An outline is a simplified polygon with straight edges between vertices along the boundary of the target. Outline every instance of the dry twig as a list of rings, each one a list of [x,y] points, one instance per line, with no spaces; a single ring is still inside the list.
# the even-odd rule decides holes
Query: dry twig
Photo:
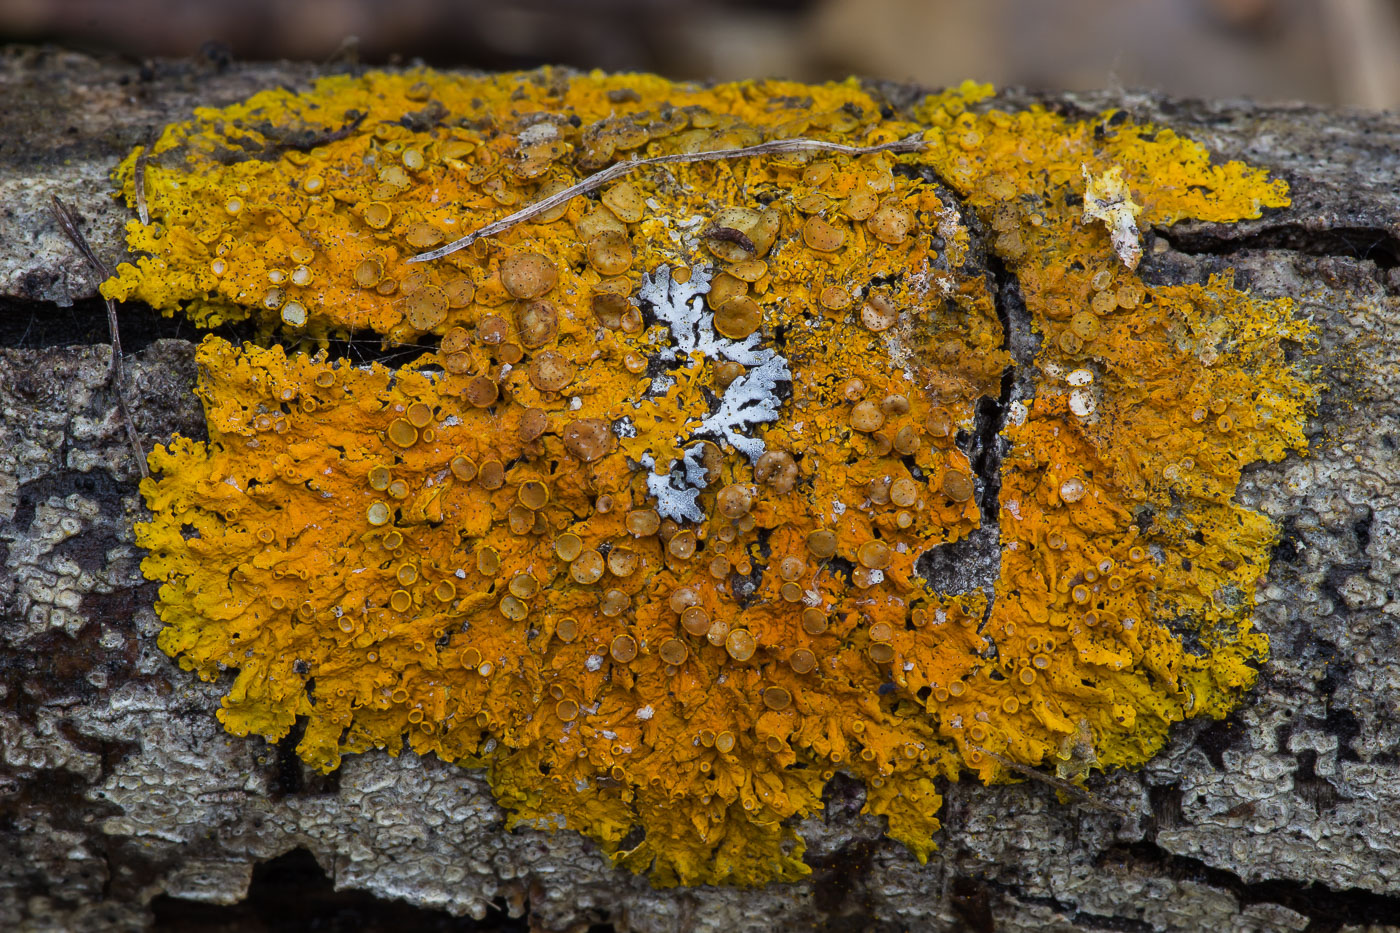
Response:
[[[141,443],[123,393],[123,356],[121,348],[115,302],[107,298],[106,305],[111,343],[111,356],[109,361],[108,380],[115,392],[119,411],[142,477],[147,478],[149,474]],[[112,269],[97,256],[79,228],[74,216],[55,194],[51,199],[51,210],[60,228],[100,278],[104,280],[113,274]]]
[[[149,147],[143,147],[134,164],[134,184],[136,204],[139,218],[143,225],[149,225],[150,219],[147,203],[145,185],[146,169]]]
[[[747,147],[692,153],[679,153],[620,162],[598,172],[565,189],[483,227],[442,247],[413,256],[407,262],[425,262],[441,258],[466,247],[484,237],[494,235],[553,208],[640,168],[652,165],[726,160],[754,156],[809,151],[828,151],[850,155],[862,155],[885,151],[912,152],[925,147],[925,141],[916,135],[904,139],[872,146],[852,146],[821,140],[803,138],[774,140]]]

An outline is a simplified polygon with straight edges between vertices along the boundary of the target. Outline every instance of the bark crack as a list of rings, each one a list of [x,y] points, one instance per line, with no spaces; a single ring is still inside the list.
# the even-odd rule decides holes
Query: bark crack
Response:
[[[1114,866],[1135,873],[1143,873],[1198,883],[1230,892],[1242,908],[1258,904],[1277,904],[1309,918],[1307,933],[1330,933],[1345,926],[1377,926],[1392,923],[1400,914],[1400,896],[1381,894],[1357,888],[1334,889],[1320,883],[1281,879],[1248,882],[1235,873],[1209,865],[1199,859],[1171,853],[1154,843],[1143,841],[1109,848],[1098,859],[1098,867]]]
[[[1225,237],[1209,229],[1187,231],[1154,227],[1153,234],[1164,240],[1176,251],[1193,255],[1229,255],[1248,250],[1288,250],[1312,256],[1340,258],[1373,262],[1379,269],[1388,270],[1400,266],[1400,233],[1382,228],[1364,227],[1338,227],[1325,230],[1309,230],[1298,224],[1286,224],[1267,228],[1238,237]]]

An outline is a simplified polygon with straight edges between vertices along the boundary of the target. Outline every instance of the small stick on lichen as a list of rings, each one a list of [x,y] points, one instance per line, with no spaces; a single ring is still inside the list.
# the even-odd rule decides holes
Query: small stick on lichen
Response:
[[[1102,800],[1077,785],[1054,776],[1046,774],[998,753],[968,742],[968,747],[988,756],[1021,775],[1055,788],[1098,810],[1115,813],[1125,817],[1132,816],[1127,810]]]
[[[139,219],[143,225],[149,225],[150,221],[145,188],[145,180],[148,150],[143,147],[134,164],[134,188],[136,204]]]
[[[123,373],[123,361],[115,302],[111,299],[105,299],[111,344],[111,353],[107,377],[115,392],[119,411],[140,472],[143,478],[149,478],[149,473],[141,444],[122,391]],[[77,225],[75,217],[55,194],[51,199],[51,210],[60,228],[102,280],[109,278],[113,275],[112,269],[97,256]]]
[[[639,168],[652,165],[726,160],[753,156],[810,151],[827,151],[850,155],[865,155],[884,151],[901,152],[914,152],[924,147],[927,143],[916,135],[899,140],[871,146],[850,146],[827,141],[805,138],[774,140],[752,146],[692,153],[679,153],[620,162],[589,176],[575,184],[437,249],[412,256],[407,262],[424,262],[439,259],[464,248],[484,237],[494,235],[602,186]]]

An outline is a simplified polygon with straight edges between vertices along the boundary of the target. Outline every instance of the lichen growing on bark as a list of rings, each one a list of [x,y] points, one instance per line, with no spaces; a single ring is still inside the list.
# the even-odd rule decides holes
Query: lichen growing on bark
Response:
[[[865,781],[867,807],[923,859],[934,846],[941,779],[1016,780],[1004,761],[1051,769],[1086,742],[1098,767],[1140,764],[1163,744],[1170,723],[1231,709],[1266,649],[1248,621],[1274,528],[1231,500],[1243,465],[1299,448],[1312,389],[1285,357],[1283,344],[1311,339],[1286,302],[1257,301],[1224,280],[1148,287],[1122,253],[1134,232],[1186,218],[1229,222],[1287,202],[1281,183],[1116,112],[1086,121],[992,110],[975,84],[927,99],[910,118],[889,114],[858,84],[749,83],[702,88],[653,78],[540,72],[477,79],[423,72],[326,79],[305,95],[276,90],[168,129],[147,155],[144,183],[153,223],[128,228],[137,259],[103,288],[208,323],[258,314],[288,337],[376,331],[392,342],[434,341],[435,349],[397,370],[207,339],[198,356],[210,440],[178,439],[152,454],[143,570],[161,586],[162,648],[205,677],[238,669],[219,716],[232,732],[280,738],[303,716],[302,758],[329,770],[347,753],[402,746],[485,769],[512,821],[582,830],[619,862],[662,883],[756,883],[806,874],[794,819],[820,809],[822,785],[839,769]],[[852,156],[803,152],[649,168],[430,264],[405,261],[620,159],[803,137],[867,146],[922,133],[922,152]],[[990,516],[998,522],[1000,574],[990,591],[938,592],[918,571],[924,554],[966,538]],[[1038,345],[1034,397],[1011,398],[1006,334],[990,290],[985,247],[1018,282]],[[999,474],[972,463],[980,399],[1006,412]],[[117,170],[124,192],[134,198],[136,158]],[[1097,217],[1083,202],[1093,179],[1117,180],[1096,193]]]

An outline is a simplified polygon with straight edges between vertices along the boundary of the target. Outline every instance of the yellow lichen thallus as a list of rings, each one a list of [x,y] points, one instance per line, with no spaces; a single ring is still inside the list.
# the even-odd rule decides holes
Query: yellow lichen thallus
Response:
[[[206,339],[197,356],[209,441],[178,438],[152,452],[143,571],[161,585],[162,648],[202,676],[238,671],[218,714],[230,732],[280,738],[302,717],[301,757],[327,771],[349,753],[403,747],[484,768],[513,822],[572,827],[657,883],[757,883],[805,875],[798,819],[818,811],[823,784],[839,769],[866,782],[868,808],[922,859],[934,848],[941,779],[1015,780],[1015,766],[1051,769],[1071,744],[1099,767],[1140,764],[1161,746],[1173,721],[1228,712],[1252,681],[1266,642],[1249,626],[1254,587],[1266,569],[1273,526],[1232,499],[1243,465],[1298,449],[1313,388],[1286,361],[1279,342],[1310,337],[1287,303],[1256,300],[1229,282],[1147,286],[1135,271],[1134,234],[1185,218],[1227,223],[1287,202],[1282,184],[1172,134],[1116,115],[1075,122],[1038,109],[1005,114],[970,84],[893,117],[859,84],[752,83],[698,87],[651,78],[538,72],[477,78],[417,72],[327,78],[301,96],[277,89],[175,125],[116,171],[128,201],[142,178],[152,223],[127,228],[134,255],[102,289],[209,325],[253,316],[265,324],[265,347]],[[869,147],[915,135],[923,150],[849,155],[814,150],[643,168],[431,263],[406,261],[623,160],[800,138]],[[1033,396],[1002,399],[1007,339],[986,282],[987,251],[1017,280],[1038,342]],[[965,538],[992,516],[1000,529],[996,583],[937,591],[916,570],[921,555]],[[397,370],[300,352],[302,344],[365,331],[432,349]],[[967,456],[980,398],[1005,400],[999,488]]]

